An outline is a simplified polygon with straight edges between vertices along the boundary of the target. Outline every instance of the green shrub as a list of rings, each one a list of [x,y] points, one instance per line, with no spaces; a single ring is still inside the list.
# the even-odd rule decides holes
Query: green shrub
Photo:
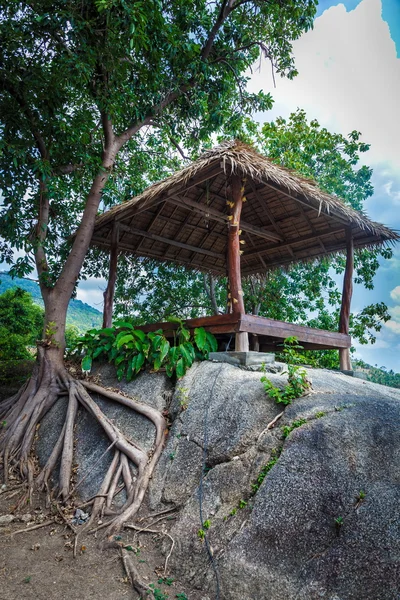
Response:
[[[32,354],[28,351],[28,346],[35,346],[36,340],[41,338],[42,334],[44,315],[43,310],[33,302],[30,294],[20,288],[12,288],[0,295],[0,360],[4,361],[9,360],[19,360],[32,358]]]
[[[193,337],[182,320],[171,317],[170,321],[177,323],[178,327],[174,335],[174,341],[172,345],[164,335],[162,330],[146,333],[139,329],[135,329],[131,323],[124,321],[116,322],[113,327],[98,330],[94,329],[89,331],[77,341],[75,348],[75,355],[83,352],[82,369],[90,372],[93,359],[104,357],[116,367],[118,379],[126,378],[128,382],[147,366],[156,371],[163,367],[169,377],[175,375],[180,379],[196,359],[202,360],[208,357],[209,352],[217,350],[217,343],[215,337],[203,328],[195,328]]]

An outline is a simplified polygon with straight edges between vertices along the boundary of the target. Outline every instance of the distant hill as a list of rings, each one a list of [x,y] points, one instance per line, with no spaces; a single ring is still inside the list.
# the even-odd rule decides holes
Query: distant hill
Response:
[[[89,305],[79,300],[73,299],[69,302],[67,317],[67,325],[75,325],[79,331],[83,333],[89,329],[101,327],[102,323],[102,313]],[[42,307],[44,306],[40,291],[39,284],[35,281],[30,279],[17,277],[13,278],[6,272],[0,272],[0,295],[10,288],[19,287],[30,293],[34,302]]]
[[[355,367],[359,373],[361,371],[367,374],[367,380],[376,383],[399,389],[400,387],[400,373],[396,373],[392,370],[388,370],[384,367],[378,368],[377,366],[373,366],[367,363],[360,359],[357,359],[353,361],[353,368]]]

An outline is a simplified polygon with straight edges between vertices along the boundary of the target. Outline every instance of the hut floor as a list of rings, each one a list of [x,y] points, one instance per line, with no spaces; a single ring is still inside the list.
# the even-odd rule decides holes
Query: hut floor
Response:
[[[341,333],[317,329],[258,316],[236,313],[230,314],[217,315],[185,320],[186,326],[191,330],[202,327],[214,334],[218,341],[219,349],[223,351],[235,349],[235,334],[241,332],[249,332],[250,349],[265,352],[279,351],[284,338],[295,336],[305,350],[340,349],[351,348],[351,336]],[[170,322],[160,322],[137,327],[145,332],[162,329],[167,338],[173,338],[179,324]]]

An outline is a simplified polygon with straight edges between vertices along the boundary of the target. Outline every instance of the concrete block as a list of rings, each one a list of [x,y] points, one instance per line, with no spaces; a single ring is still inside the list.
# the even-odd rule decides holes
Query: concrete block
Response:
[[[219,362],[223,362],[237,366],[260,366],[264,363],[269,365],[275,361],[275,353],[266,353],[253,351],[245,352],[227,351],[225,352],[211,352],[209,355],[209,360]]]

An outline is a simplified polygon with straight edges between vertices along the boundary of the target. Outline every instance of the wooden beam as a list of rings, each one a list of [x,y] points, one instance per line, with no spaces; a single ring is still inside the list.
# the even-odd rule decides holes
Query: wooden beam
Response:
[[[173,195],[175,196],[167,197],[167,201],[176,204],[178,204],[184,208],[191,208],[194,210],[203,214],[207,214],[211,220],[216,220],[226,224],[228,220],[228,215],[221,212],[209,206],[197,202],[188,198]],[[273,232],[268,231],[252,225],[241,220],[241,229],[257,236],[263,238],[275,241],[283,241],[283,238],[279,235]]]
[[[111,327],[112,323],[113,305],[117,272],[117,267],[119,248],[118,250],[119,234],[119,228],[118,224],[114,222],[112,233],[111,248],[109,266],[109,273],[107,286],[103,295],[104,299],[103,316],[103,328]]]
[[[206,272],[211,272],[218,276],[226,276],[225,256],[222,256],[223,262],[223,266],[216,267],[214,262],[212,265],[192,260],[189,264],[188,260],[179,258],[171,257],[165,255],[161,256],[153,251],[148,249],[138,251],[138,256],[145,258],[153,258],[160,261],[165,261],[180,264],[192,269],[197,269]],[[110,249],[110,243],[106,240],[93,236],[92,241],[94,245],[107,251]],[[119,242],[118,246],[120,251],[129,254],[135,255],[135,250],[128,244]]]
[[[296,336],[300,342],[305,343],[314,344],[318,347],[333,348],[349,348],[351,344],[351,340],[348,335],[341,333],[322,330],[262,317],[255,315],[250,315],[246,314],[241,316],[240,327],[240,331],[245,331],[267,337],[276,339],[281,341],[290,336]],[[260,344],[264,343],[260,339]]]
[[[141,236],[154,241],[158,241],[169,245],[177,247],[196,252],[196,253],[214,257],[220,259],[225,259],[224,255],[213,251],[207,250],[200,248],[187,244],[170,239],[162,236],[121,224],[120,225],[120,229],[135,235]]]
[[[278,244],[264,248],[256,248],[250,251],[245,253],[247,258],[253,255],[266,254],[270,252],[275,250],[279,250],[294,246],[306,242],[316,240],[317,242],[320,237],[326,237],[334,233],[343,231],[344,227],[342,226],[336,226],[328,231],[320,233],[316,235],[312,234],[313,235],[303,236],[289,242]]]
[[[349,323],[351,304],[353,289],[354,254],[354,245],[351,227],[347,227],[346,230],[346,263],[343,284],[342,299],[339,323],[339,332],[349,335]],[[349,349],[344,350],[339,350],[340,368],[342,370],[352,370]]]
[[[285,191],[277,184],[272,183],[271,181],[267,181],[263,180],[264,184],[296,202],[302,204],[323,215],[326,217],[333,219],[342,223],[347,226],[349,225],[349,220],[345,217],[336,213],[332,213],[331,211],[323,211],[321,207],[323,204],[322,202],[320,207],[316,207],[309,202],[305,198],[304,200]]]

